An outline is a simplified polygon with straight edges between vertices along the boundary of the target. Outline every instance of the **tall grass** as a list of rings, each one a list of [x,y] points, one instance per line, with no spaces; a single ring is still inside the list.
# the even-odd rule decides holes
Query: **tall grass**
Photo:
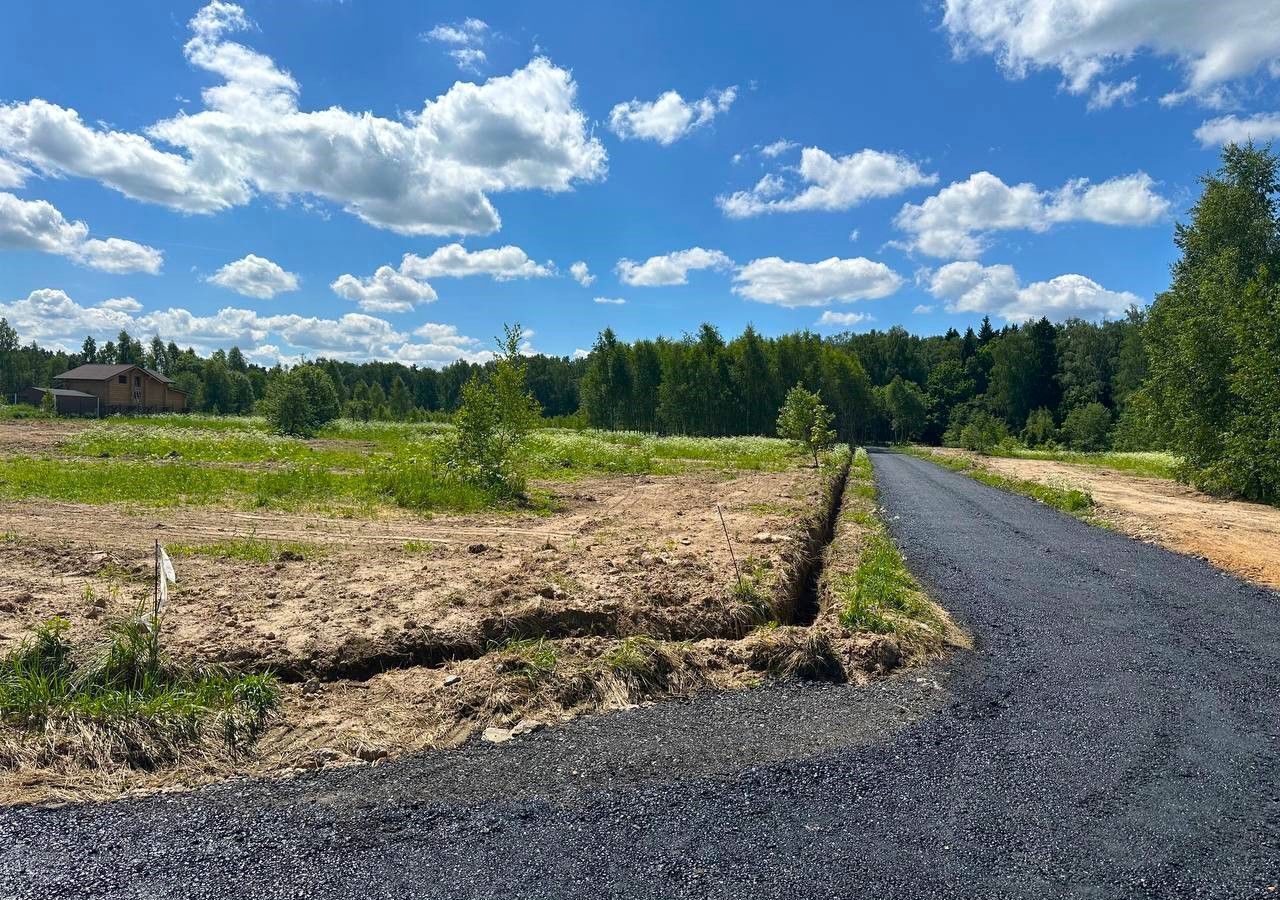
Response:
[[[43,746],[57,746],[65,735],[99,762],[112,761],[147,767],[175,759],[185,746],[214,734],[233,750],[254,739],[280,700],[278,684],[270,674],[234,675],[215,669],[184,669],[173,664],[158,646],[151,617],[139,610],[137,615],[108,624],[105,643],[96,647],[75,647],[67,638],[69,624],[63,619],[50,619],[0,661],[0,720],[26,734],[44,736]],[[21,756],[21,742],[0,747],[0,756],[15,764]]]
[[[113,417],[69,437],[61,447],[72,458],[17,455],[0,459],[0,498],[39,498],[78,503],[129,503],[147,506],[227,506],[289,510],[338,508],[368,513],[382,506],[418,510],[473,511],[513,504],[462,477],[447,463],[450,426],[439,422],[398,423],[339,420],[326,427],[318,441],[270,435],[263,420],[252,417],[158,416]],[[707,467],[723,471],[784,469],[797,463],[798,453],[788,442],[758,437],[720,438],[662,437],[641,433],[544,428],[534,431],[522,449],[519,462],[527,478],[555,480],[598,474],[662,474]],[[531,507],[546,509],[546,494],[534,491]],[[364,447],[339,442],[359,441]]]

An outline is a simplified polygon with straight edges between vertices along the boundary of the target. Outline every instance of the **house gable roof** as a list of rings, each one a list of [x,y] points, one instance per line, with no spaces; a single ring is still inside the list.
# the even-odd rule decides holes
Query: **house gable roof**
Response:
[[[85,364],[56,376],[52,380],[74,380],[105,381],[133,369],[139,369],[159,381],[166,384],[173,384],[173,380],[158,372],[133,364]]]

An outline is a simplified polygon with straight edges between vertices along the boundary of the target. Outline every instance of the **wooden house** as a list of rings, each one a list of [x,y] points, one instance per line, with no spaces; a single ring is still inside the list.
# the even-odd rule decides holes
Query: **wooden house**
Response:
[[[178,389],[172,379],[160,373],[135,364],[85,364],[54,377],[56,388],[68,392],[74,392],[96,398],[99,415],[121,412],[178,412],[187,410],[188,399],[185,391]]]

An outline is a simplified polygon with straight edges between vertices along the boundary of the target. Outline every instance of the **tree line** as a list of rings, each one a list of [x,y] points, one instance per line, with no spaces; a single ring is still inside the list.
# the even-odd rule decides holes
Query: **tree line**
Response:
[[[1047,318],[995,328],[985,316],[976,328],[930,336],[913,335],[901,327],[824,337],[808,330],[769,338],[750,327],[728,341],[709,323],[684,338],[623,341],[610,329],[603,330],[585,360],[534,354],[521,361],[526,386],[544,416],[601,428],[707,436],[775,433],[785,396],[797,386],[815,394],[832,414],[831,429],[848,442],[921,441],[987,451],[1012,440],[1036,447],[1168,449],[1185,456],[1187,478],[1203,486],[1271,503],[1280,497],[1280,164],[1270,149],[1250,145],[1224,147],[1220,168],[1202,179],[1202,194],[1174,235],[1182,257],[1173,265],[1171,285],[1146,309],[1133,307],[1119,320],[1050,322]],[[193,398],[193,408],[216,413],[248,412],[267,398],[286,370],[250,364],[237,347],[204,358],[154,337],[147,346],[125,332],[99,348],[90,337],[77,355],[21,346],[14,330],[0,319],[0,387],[7,395],[84,362],[136,362],[166,373]],[[490,381],[495,365],[458,361],[437,371],[394,363],[320,360],[308,366],[331,382],[336,411],[361,419],[406,419],[457,412],[470,383]]]

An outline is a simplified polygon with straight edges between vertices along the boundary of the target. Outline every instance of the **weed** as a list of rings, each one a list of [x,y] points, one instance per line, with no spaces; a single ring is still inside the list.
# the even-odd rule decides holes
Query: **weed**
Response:
[[[0,660],[0,720],[44,739],[33,744],[10,742],[0,749],[0,757],[12,764],[27,754],[68,742],[77,746],[95,765],[114,761],[147,768],[177,758],[184,744],[199,741],[207,731],[215,731],[231,750],[254,738],[280,701],[277,681],[269,674],[235,676],[218,670],[186,670],[172,664],[159,648],[154,630],[159,625],[140,609],[135,615],[108,623],[105,644],[92,650],[74,647],[67,638],[70,623],[57,617],[39,625],[27,639]]]
[[[537,638],[513,639],[495,644],[490,648],[499,654],[498,671],[534,683],[541,681],[553,672],[558,662],[558,655],[554,646],[544,637]]]
[[[410,554],[429,553],[434,550],[434,545],[430,542],[414,540],[408,540],[403,543],[402,548],[403,552]]]

